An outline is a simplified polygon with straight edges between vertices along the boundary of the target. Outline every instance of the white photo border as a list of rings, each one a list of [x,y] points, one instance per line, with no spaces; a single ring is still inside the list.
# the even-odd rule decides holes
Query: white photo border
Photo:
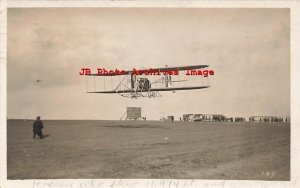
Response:
[[[19,187],[26,188],[98,188],[106,188],[104,187],[114,188],[118,187],[131,188],[149,187],[176,188],[186,187],[190,188],[203,187],[243,187],[280,188],[287,187],[292,188],[300,187],[300,116],[300,46],[300,1],[212,1],[155,1],[151,0],[145,1],[74,1],[38,1],[0,0],[0,95],[0,149],[0,188],[15,188]],[[191,180],[187,179],[97,179],[49,179],[37,180],[33,179],[27,180],[7,180],[7,130],[6,126],[7,108],[7,51],[7,8],[28,8],[31,7],[98,7],[146,7],[191,8],[290,8],[290,53],[291,97],[290,103],[291,111],[291,161],[290,166],[291,172],[290,181],[267,181],[233,180],[209,180],[195,179]]]

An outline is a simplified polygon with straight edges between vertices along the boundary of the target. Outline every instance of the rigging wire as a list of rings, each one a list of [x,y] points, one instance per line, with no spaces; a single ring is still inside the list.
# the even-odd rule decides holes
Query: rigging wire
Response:
[[[180,80],[179,69],[178,67],[177,71],[178,69],[178,78],[177,76],[179,83],[179,84],[178,84],[180,88]]]

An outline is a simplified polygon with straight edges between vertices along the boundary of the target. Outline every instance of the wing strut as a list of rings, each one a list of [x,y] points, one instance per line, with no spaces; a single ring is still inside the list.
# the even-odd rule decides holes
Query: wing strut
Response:
[[[88,88],[87,77],[86,78],[86,92],[88,92]]]
[[[94,91],[96,91],[96,90],[95,77],[96,76],[92,76],[94,77]]]
[[[130,73],[131,77],[131,87],[133,90],[134,86],[133,75],[131,74]]]

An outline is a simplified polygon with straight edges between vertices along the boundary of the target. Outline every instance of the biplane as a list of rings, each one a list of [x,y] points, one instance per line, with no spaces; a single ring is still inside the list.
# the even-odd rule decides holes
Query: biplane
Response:
[[[187,79],[179,79],[175,80],[171,78],[178,76],[179,71],[202,69],[208,67],[208,65],[194,65],[192,66],[168,67],[151,69],[152,73],[149,73],[149,70],[138,70],[138,73],[133,70],[122,71],[122,74],[116,74],[115,72],[111,72],[104,74],[90,74],[86,76],[92,76],[113,77],[117,76],[122,77],[117,85],[114,89],[110,90],[96,91],[87,91],[87,93],[113,94],[118,94],[123,97],[131,98],[136,99],[142,97],[148,97],[150,98],[161,97],[160,92],[168,91],[172,91],[174,92],[178,90],[193,90],[204,89],[210,87],[207,85],[181,86],[173,86],[173,83],[186,82],[190,81]],[[155,75],[156,79],[149,78]]]

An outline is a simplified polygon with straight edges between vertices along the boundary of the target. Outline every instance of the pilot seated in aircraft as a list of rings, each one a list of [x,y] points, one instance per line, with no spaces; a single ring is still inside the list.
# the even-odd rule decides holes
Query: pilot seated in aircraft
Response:
[[[150,89],[151,88],[151,84],[149,80],[150,79],[144,78],[139,78],[138,83],[139,84],[138,87],[139,90],[146,91]]]
[[[40,116],[37,116],[37,120],[34,121],[33,126],[33,138],[34,140],[36,135],[37,135],[41,138],[40,139],[44,138],[42,131],[43,127],[43,123],[40,119]]]

